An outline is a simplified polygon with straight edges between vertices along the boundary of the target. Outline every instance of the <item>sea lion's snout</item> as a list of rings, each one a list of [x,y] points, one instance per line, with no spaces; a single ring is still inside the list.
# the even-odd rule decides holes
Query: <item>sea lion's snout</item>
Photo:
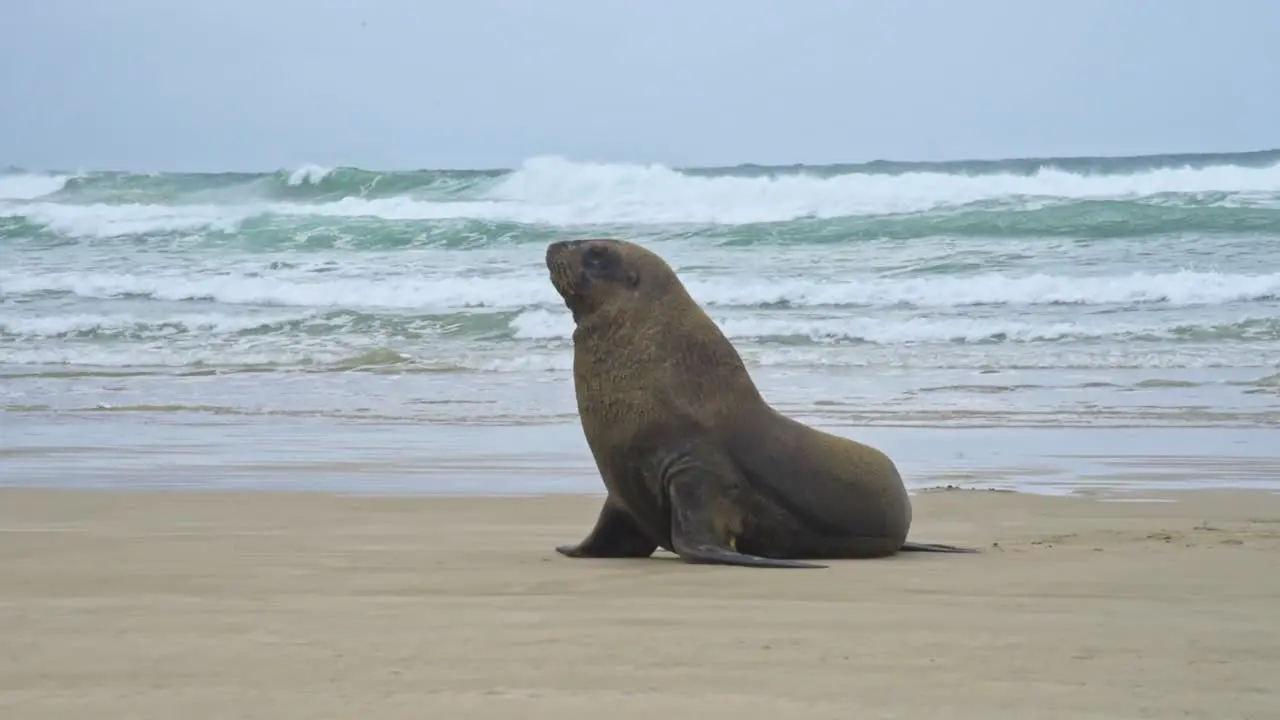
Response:
[[[571,310],[573,306],[572,301],[576,291],[576,274],[573,269],[574,264],[569,251],[582,242],[565,240],[550,243],[546,250],[545,263],[548,269],[552,285],[569,304]]]
[[[640,280],[637,272],[629,269],[616,241],[606,238],[589,238],[585,239],[557,241],[547,244],[545,261],[551,282],[577,320],[611,303],[621,288],[634,289]]]
[[[545,258],[546,264],[550,267],[560,259],[564,257],[565,253],[571,248],[581,244],[582,241],[563,240],[550,243],[547,248]]]
[[[545,258],[547,264],[549,265],[564,252],[568,245],[567,241],[557,241],[549,244],[546,249]]]

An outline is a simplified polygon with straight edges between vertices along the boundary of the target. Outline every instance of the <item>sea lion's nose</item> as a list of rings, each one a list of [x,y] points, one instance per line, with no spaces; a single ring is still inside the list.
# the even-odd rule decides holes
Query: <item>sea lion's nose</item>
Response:
[[[548,261],[556,257],[571,247],[580,243],[582,241],[568,240],[563,240],[550,243],[547,248],[546,257]]]

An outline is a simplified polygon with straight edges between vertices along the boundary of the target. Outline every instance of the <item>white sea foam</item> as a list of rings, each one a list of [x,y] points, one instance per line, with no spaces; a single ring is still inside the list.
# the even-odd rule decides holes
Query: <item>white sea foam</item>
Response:
[[[1176,306],[1227,303],[1280,297],[1280,273],[1250,275],[1214,272],[1181,271],[1169,273],[1135,273],[1123,275],[1080,276],[1037,274],[1014,276],[994,273],[966,276],[900,278],[858,278],[846,281],[799,278],[728,278],[711,280],[694,277],[685,282],[691,294],[700,301],[712,305],[750,305],[783,304],[795,307],[834,305],[944,307],[981,305],[1102,304],[1160,303]]]
[[[27,174],[0,174],[0,200],[31,200],[60,191],[73,176],[67,175]]]
[[[5,334],[30,338],[54,338],[84,333],[118,333],[130,331],[154,337],[186,335],[207,335],[212,336],[232,334],[268,325],[294,321],[304,321],[316,315],[310,311],[298,311],[286,314],[238,313],[170,313],[158,318],[128,313],[114,314],[73,312],[59,315],[32,315],[6,310],[0,312],[0,336]]]
[[[926,369],[931,368],[1169,368],[1256,367],[1275,372],[1263,350],[1256,344],[1205,345],[1185,351],[1170,346],[1134,345],[1083,346],[1063,343],[1031,344],[913,343],[867,344],[852,347],[827,345],[756,345],[734,339],[748,365],[803,368],[893,367]],[[0,345],[0,368],[37,365],[62,365],[109,368],[271,365],[312,369],[339,364],[381,348],[370,342],[348,337],[347,342],[307,344],[287,341],[247,343],[197,341],[99,344],[87,342],[53,342]],[[453,368],[500,372],[565,371],[572,369],[572,350],[564,343],[548,348],[522,348],[517,352],[478,352],[461,346],[399,340],[392,342],[400,369],[410,371],[415,364],[447,370]]]
[[[1135,320],[1113,315],[1083,319],[940,316],[890,316],[774,314],[739,310],[712,314],[724,333],[733,340],[825,344],[867,343],[887,346],[923,343],[1013,343],[1143,339],[1174,339],[1191,327],[1209,324],[1250,323],[1253,327],[1240,329],[1236,339],[1276,340],[1280,322],[1274,315],[1256,314],[1209,320],[1179,316]],[[31,314],[0,306],[0,335],[30,339],[72,339],[83,335],[126,337],[137,340],[185,341],[231,337],[250,330],[273,329],[274,341],[308,337],[307,327],[320,329],[313,340],[345,344],[369,337],[367,333],[352,331],[351,316],[324,316],[320,311],[304,309],[261,311],[228,306],[220,311],[139,314],[135,312],[80,312]],[[522,341],[569,340],[574,328],[567,310],[533,309],[521,312],[508,323],[513,337]],[[443,326],[429,316],[401,316],[379,333],[382,339],[422,338],[424,332],[437,334]],[[449,326],[461,331],[460,342],[474,336],[454,321]],[[257,333],[242,339],[250,345],[260,344],[262,335]],[[281,335],[280,327],[297,323],[298,328]]]
[[[397,220],[479,219],[572,227],[599,224],[738,224],[939,211],[979,202],[1003,200],[1030,207],[1071,200],[1149,198],[1152,203],[1169,204],[1168,193],[1220,193],[1222,205],[1244,202],[1280,207],[1280,167],[1248,168],[1233,166],[1152,170],[1133,174],[1089,175],[1046,169],[1031,175],[1001,174],[969,175],[927,172],[894,175],[853,173],[828,177],[790,173],[773,177],[692,176],[661,166],[614,165],[572,162],[559,158],[534,158],[486,189],[446,202],[399,197],[369,199],[350,197],[329,203],[256,203],[229,205],[71,205],[34,202],[10,202],[0,215],[22,216],[69,236],[99,237],[206,228],[232,231],[247,219],[264,215]],[[0,197],[29,201],[58,188],[65,179],[1,176]],[[329,170],[307,165],[290,174],[289,184],[318,183]]]
[[[117,204],[98,203],[85,205],[37,202],[16,204],[0,208],[0,217],[23,217],[50,230],[70,237],[91,238],[105,238],[132,235],[202,230],[235,231],[244,220],[263,214],[266,206],[248,205],[223,206],[210,204],[194,205]]]
[[[1177,317],[1155,321],[1111,320],[1023,320],[1004,317],[863,317],[858,315],[811,317],[800,315],[766,316],[741,311],[730,314],[718,313],[713,316],[727,336],[736,340],[787,340],[823,344],[856,342],[889,345],[928,343],[1050,342],[1132,337],[1172,338],[1191,322]],[[304,332],[309,323],[322,323],[325,332],[314,337],[343,343],[362,335],[351,330],[348,319],[325,317],[315,310],[248,312],[229,307],[222,311],[144,315],[128,312],[114,314],[82,312],[34,315],[0,309],[0,335],[39,339],[72,338],[83,334],[129,336],[139,339],[174,340],[226,337],[249,331],[298,322]],[[510,321],[511,334],[518,340],[569,340],[574,327],[567,311],[536,309],[522,312]],[[409,330],[418,338],[424,330],[441,327],[427,318],[402,317],[395,327]],[[1258,329],[1273,339],[1278,327],[1264,325]],[[1236,322],[1267,320],[1270,316],[1235,317]],[[254,335],[245,342],[258,343],[260,336]],[[460,341],[468,338],[464,329]]]
[[[713,314],[713,318],[728,338],[747,341],[791,339],[821,344],[835,344],[853,342],[887,345],[907,345],[921,343],[1003,343],[1050,342],[1141,337],[1170,339],[1189,325],[1188,319],[1176,317],[1158,321],[1136,322],[1132,320],[1022,320],[1003,317],[863,317],[854,315],[818,318],[792,315],[779,317]],[[524,311],[510,322],[516,338],[531,340],[566,339],[572,337],[573,323],[567,313],[538,310]],[[1271,318],[1254,316],[1234,319],[1238,322]]]
[[[291,173],[286,183],[291,186],[299,186],[307,184],[313,185],[318,184],[333,171],[333,169],[311,164],[307,164],[298,168]]]
[[[1280,192],[1280,166],[1259,169],[1230,166],[1152,170],[1133,174],[1086,175],[1045,168],[1032,175],[1002,174],[967,175],[931,172],[915,172],[896,175],[853,173],[824,178],[808,174],[785,174],[772,177],[718,176],[710,177],[687,175],[660,165],[645,166],[572,162],[556,157],[532,158],[490,191],[490,197],[521,208],[540,208],[550,222],[555,217],[575,216],[587,222],[704,223],[732,224],[923,211],[1009,197],[1028,197],[1064,199],[1133,198],[1167,193],[1238,192]]]
[[[904,278],[782,278],[765,275],[706,276],[690,271],[683,278],[695,300],[712,307],[749,307],[771,305],[798,307],[838,306],[948,308],[981,305],[1030,306],[1052,304],[1107,305],[1145,303],[1182,307],[1280,298],[1280,273],[1248,274],[1184,271],[1086,276],[1036,274],[1015,276],[992,273],[960,277]],[[523,271],[483,276],[465,276],[434,271],[415,274],[372,274],[361,278],[295,272],[275,277],[230,272],[173,274],[88,271],[34,273],[0,269],[0,297],[46,292],[63,292],[86,298],[141,296],[167,301],[206,300],[227,304],[338,308],[456,309],[477,308],[519,308],[561,304],[542,272]]]
[[[405,276],[352,278],[319,276],[315,279],[263,277],[227,274],[193,275],[173,275],[100,272],[63,272],[36,275],[0,270],[0,296],[46,292],[63,292],[86,298],[112,298],[126,296],[142,296],[166,301],[205,300],[234,305],[271,305],[322,308],[375,309],[379,308],[437,310],[489,307],[518,307],[553,301],[555,295],[544,277],[522,276],[457,277],[453,276]]]

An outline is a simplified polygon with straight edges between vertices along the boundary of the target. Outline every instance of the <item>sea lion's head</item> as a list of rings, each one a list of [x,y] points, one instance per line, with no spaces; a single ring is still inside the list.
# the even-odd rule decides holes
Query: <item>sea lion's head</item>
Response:
[[[648,306],[679,283],[674,272],[662,258],[641,246],[622,240],[603,238],[552,242],[548,247],[545,259],[552,283],[579,324],[599,314],[608,314],[635,306],[638,301]]]
[[[547,247],[545,260],[552,283],[575,318],[575,383],[592,377],[613,388],[675,384],[680,388],[669,395],[691,403],[693,398],[718,399],[702,404],[707,413],[732,413],[761,404],[760,397],[737,351],[714,322],[692,298],[672,267],[659,255],[635,243],[619,239],[595,238],[554,242]],[[591,384],[579,387],[579,411],[585,422],[595,424],[602,406],[613,406],[608,422],[616,424],[618,411],[608,393]],[[650,416],[662,415],[655,405],[642,411]],[[641,405],[660,402],[644,392]]]

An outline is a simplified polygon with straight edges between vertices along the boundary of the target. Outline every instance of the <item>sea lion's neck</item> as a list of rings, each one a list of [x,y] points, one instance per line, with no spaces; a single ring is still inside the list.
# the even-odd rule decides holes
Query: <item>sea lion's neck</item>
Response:
[[[739,354],[711,318],[695,305],[689,304],[672,313],[658,307],[641,315],[615,316],[595,315],[578,324],[573,335],[575,382],[581,390],[606,378],[615,383],[620,381],[652,398],[660,388],[675,401],[697,403],[715,396],[717,406],[761,402],[761,397]],[[594,397],[596,393],[588,392],[585,397]]]

